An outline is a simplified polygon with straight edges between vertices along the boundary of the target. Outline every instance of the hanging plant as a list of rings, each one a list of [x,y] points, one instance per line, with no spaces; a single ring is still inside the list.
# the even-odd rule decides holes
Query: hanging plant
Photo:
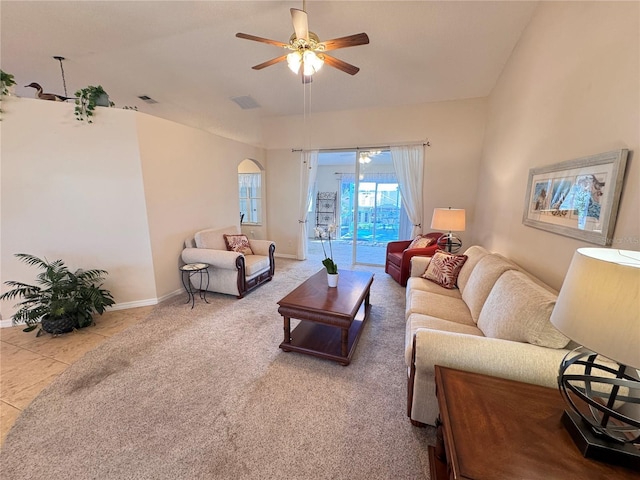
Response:
[[[76,99],[75,102],[76,105],[75,110],[76,119],[80,121],[86,120],[89,123],[93,123],[92,117],[94,116],[94,111],[96,106],[104,106],[108,107],[116,105],[110,101],[108,95],[101,85],[98,86],[88,86],[75,92]]]
[[[0,89],[1,87],[0,94],[3,95],[8,95],[9,92],[8,88],[16,84],[15,80],[13,75],[0,70]]]
[[[13,75],[0,70],[0,102],[2,97],[9,94],[9,87],[10,87],[16,84],[15,80]],[[0,110],[0,115],[3,113],[1,108]]]

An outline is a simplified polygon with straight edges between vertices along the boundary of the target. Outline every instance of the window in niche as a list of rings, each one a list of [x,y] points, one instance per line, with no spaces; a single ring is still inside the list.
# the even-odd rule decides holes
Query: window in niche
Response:
[[[240,220],[242,224],[262,224],[262,168],[254,161],[250,159],[245,159],[238,167],[238,176],[240,211]]]

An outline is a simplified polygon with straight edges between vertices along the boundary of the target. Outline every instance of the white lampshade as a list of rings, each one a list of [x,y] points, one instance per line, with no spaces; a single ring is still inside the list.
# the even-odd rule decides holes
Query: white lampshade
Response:
[[[299,71],[302,64],[302,56],[299,51],[295,51],[287,55],[287,64],[291,71],[297,74]]]
[[[438,230],[457,231],[465,231],[465,209],[454,209],[450,208],[435,208],[433,214],[431,225],[431,228]]]
[[[590,350],[629,367],[640,368],[640,252],[601,248],[580,248],[574,254],[550,320],[559,330],[574,341]]]
[[[318,56],[315,52],[308,50],[306,50],[303,55],[303,61],[304,75],[312,75],[321,69],[324,63],[324,59]]]

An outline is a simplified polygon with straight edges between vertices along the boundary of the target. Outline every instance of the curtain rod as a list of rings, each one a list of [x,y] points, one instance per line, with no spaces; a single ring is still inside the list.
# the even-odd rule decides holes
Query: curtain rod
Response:
[[[358,150],[376,150],[389,149],[393,146],[403,146],[416,145],[421,144],[419,143],[407,143],[405,144],[399,144],[379,146],[355,147],[334,148],[322,149],[317,149],[321,152],[341,151]],[[427,141],[421,143],[423,146],[431,147],[430,140],[425,140]],[[300,152],[304,151],[304,149],[292,149],[291,152]]]

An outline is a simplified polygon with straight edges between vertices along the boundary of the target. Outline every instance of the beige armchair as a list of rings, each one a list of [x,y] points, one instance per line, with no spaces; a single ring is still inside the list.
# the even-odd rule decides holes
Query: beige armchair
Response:
[[[223,228],[202,230],[185,240],[185,247],[182,253],[182,260],[186,263],[208,263],[209,282],[207,290],[213,292],[234,295],[240,298],[260,285],[272,279],[275,271],[275,262],[274,258],[275,246],[274,241],[249,239],[249,244],[252,254],[247,254],[228,250],[224,235],[241,235],[240,229],[237,225]],[[191,276],[191,281],[195,289],[205,289],[206,284],[201,285],[200,275]]]

